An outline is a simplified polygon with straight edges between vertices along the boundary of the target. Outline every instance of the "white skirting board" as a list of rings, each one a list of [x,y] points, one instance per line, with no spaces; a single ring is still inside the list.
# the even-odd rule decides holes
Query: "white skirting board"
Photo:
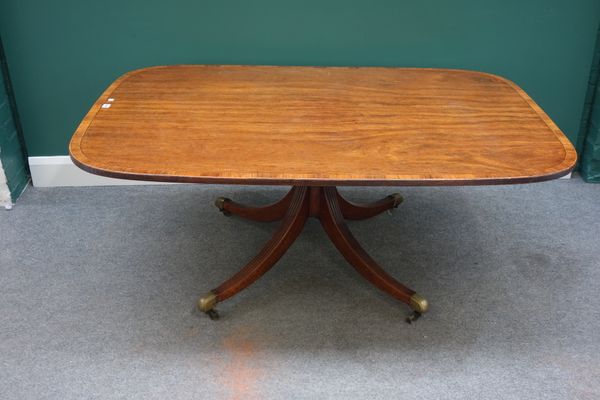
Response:
[[[38,187],[84,186],[134,185],[168,184],[168,183],[117,179],[95,175],[84,171],[74,165],[69,156],[47,156],[43,157],[29,157],[29,162],[33,186]],[[570,174],[563,178],[571,178]]]
[[[77,186],[103,186],[126,185],[140,185],[167,184],[160,182],[156,182],[129,180],[105,177],[89,173],[82,170],[73,163],[69,156],[47,156],[43,157],[28,157],[33,187],[54,187]]]

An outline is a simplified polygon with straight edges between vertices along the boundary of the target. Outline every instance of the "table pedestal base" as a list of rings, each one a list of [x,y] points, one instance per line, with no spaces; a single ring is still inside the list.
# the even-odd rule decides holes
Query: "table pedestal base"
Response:
[[[353,236],[345,222],[346,219],[356,220],[369,218],[396,207],[402,202],[402,197],[397,193],[370,204],[357,204],[344,199],[334,187],[307,187],[295,186],[279,202],[263,207],[251,207],[240,204],[226,198],[217,198],[216,205],[226,215],[235,215],[252,220],[265,222],[281,220],[281,225],[259,253],[240,271],[203,297],[199,299],[198,306],[200,310],[206,313],[213,319],[218,319],[218,314],[214,308],[217,303],[221,302],[243,290],[274,266],[299,235],[309,217],[317,218],[333,243],[348,262],[366,279],[381,290],[411,307],[413,313],[407,318],[407,322],[411,322],[427,311],[428,305],[427,300],[393,278],[372,259]]]

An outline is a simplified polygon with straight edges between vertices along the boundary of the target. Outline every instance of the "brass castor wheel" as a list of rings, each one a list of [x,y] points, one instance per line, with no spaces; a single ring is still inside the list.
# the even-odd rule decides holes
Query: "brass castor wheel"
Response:
[[[414,311],[414,312],[407,316],[405,320],[406,320],[407,323],[411,324],[420,318],[422,314],[420,312]]]
[[[205,312],[208,315],[211,320],[218,320],[220,317],[218,311],[214,309],[211,309]]]
[[[214,308],[217,302],[216,296],[213,292],[209,292],[208,294],[202,297],[198,301],[198,309],[208,315],[211,320],[218,320],[219,316],[218,312]]]
[[[226,216],[230,216],[231,214],[229,211],[225,210],[224,206],[225,202],[230,201],[232,201],[230,199],[223,197],[218,197],[215,202],[215,206]]]
[[[397,208],[403,201],[403,197],[398,193],[395,193],[390,195],[387,197],[393,200],[393,208]]]

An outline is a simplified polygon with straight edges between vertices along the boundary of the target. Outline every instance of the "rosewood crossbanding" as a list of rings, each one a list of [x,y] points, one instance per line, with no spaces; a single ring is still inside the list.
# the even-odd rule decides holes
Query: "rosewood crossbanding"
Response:
[[[507,79],[482,72],[438,69],[359,67],[285,67],[263,66],[185,65],[146,68],[127,73],[110,85],[87,113],[68,146],[74,163],[88,172],[119,178],[170,182],[290,185],[293,189],[279,202],[255,209],[221,197],[216,203],[222,213],[260,221],[280,221],[280,226],[268,243],[241,271],[199,300],[199,307],[215,318],[214,305],[240,292],[272,267],[299,235],[308,217],[317,218],[338,250],[353,267],[372,284],[414,309],[412,321],[428,308],[426,300],[388,275],[360,246],[344,221],[368,218],[399,205],[403,198],[396,194],[370,204],[356,204],[341,197],[335,186],[471,185],[524,183],[544,181],[568,174],[576,164],[576,151],[562,132],[524,91]]]

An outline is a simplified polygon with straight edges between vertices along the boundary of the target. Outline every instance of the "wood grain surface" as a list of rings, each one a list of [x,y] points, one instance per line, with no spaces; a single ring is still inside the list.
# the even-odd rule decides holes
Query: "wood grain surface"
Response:
[[[354,185],[452,185],[520,183],[552,179],[570,173],[576,161],[576,153],[570,142],[544,112],[515,84],[498,76],[474,71],[406,68],[352,67],[303,67],[183,65],[146,68],[127,73],[112,84],[100,97],[80,124],[70,143],[70,154],[76,164],[89,172],[112,177],[160,181],[215,183],[307,185],[312,186]]]

